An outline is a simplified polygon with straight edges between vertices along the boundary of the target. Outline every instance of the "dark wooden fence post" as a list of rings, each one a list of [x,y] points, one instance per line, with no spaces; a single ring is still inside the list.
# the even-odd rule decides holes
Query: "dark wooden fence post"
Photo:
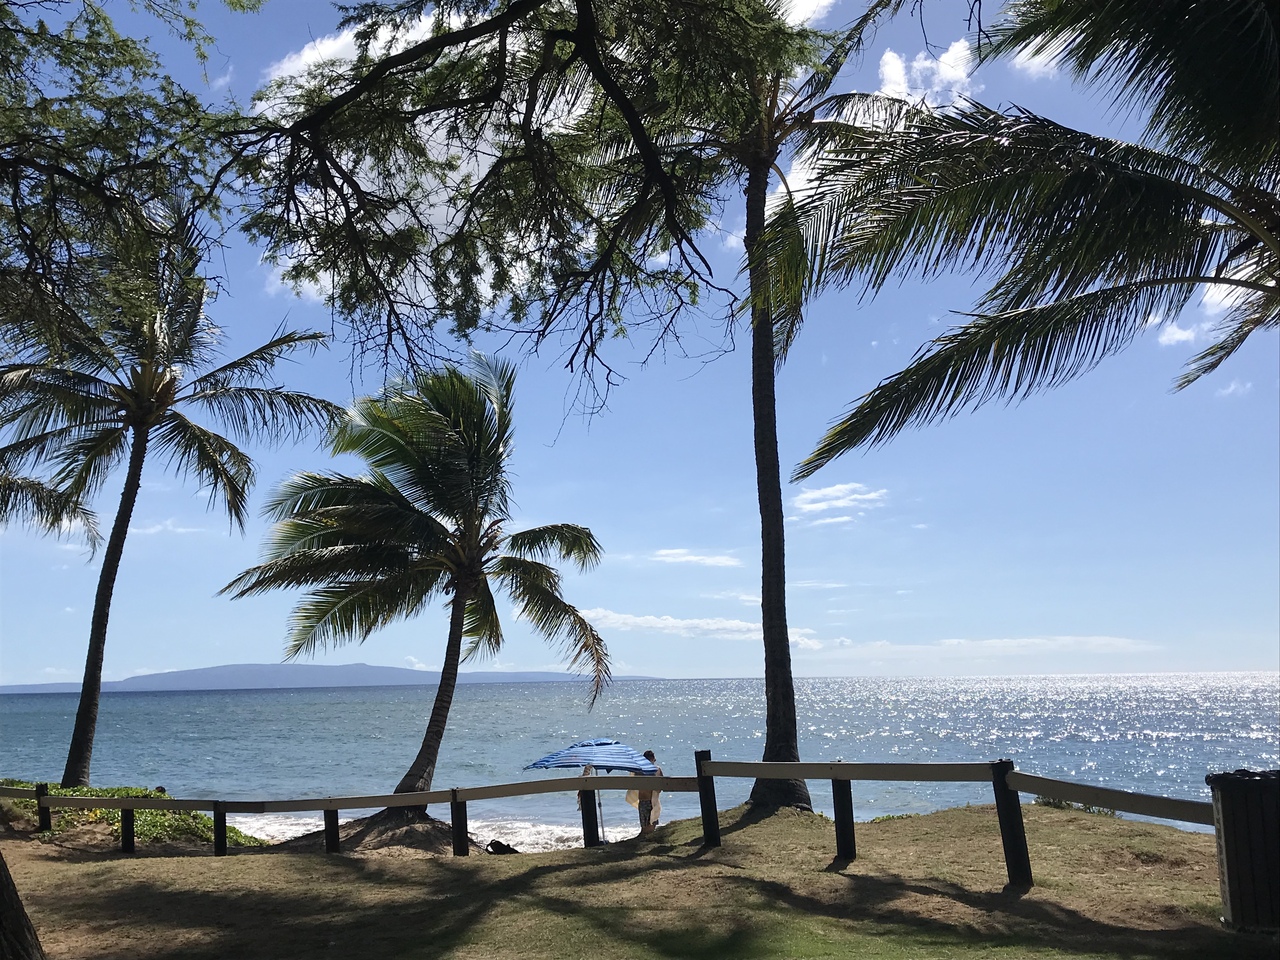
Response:
[[[1003,759],[991,763],[993,787],[1009,883],[1005,889],[1027,889],[1033,886],[1033,881],[1025,830],[1018,792],[1010,788],[1006,782],[1006,775],[1015,769],[1012,760]]]
[[[714,777],[703,773],[703,763],[710,761],[712,753],[708,750],[695,751],[695,769],[697,780],[703,829],[703,847],[719,847],[721,843],[720,827],[715,792]]]
[[[325,852],[331,854],[340,853],[340,842],[338,816],[340,812],[336,809],[327,809],[323,811],[324,818]]]
[[[453,852],[454,856],[467,856],[469,852],[469,843],[466,802],[458,798],[458,788],[452,788],[450,802]]]
[[[223,856],[227,854],[227,816],[224,801],[213,801],[214,856]]]
[[[596,803],[596,792],[592,790],[580,790],[578,794],[582,822],[584,847],[594,847],[602,845],[600,834]]]
[[[131,808],[121,808],[121,849],[123,853],[131,854],[135,852],[135,810]]]
[[[35,787],[37,807],[38,807],[38,827],[40,832],[47,832],[52,830],[51,809],[41,804],[41,800],[47,797],[49,793],[49,783],[37,783]]]
[[[841,859],[850,860],[856,859],[856,846],[851,783],[847,780],[832,780],[832,791],[834,804],[837,857]]]

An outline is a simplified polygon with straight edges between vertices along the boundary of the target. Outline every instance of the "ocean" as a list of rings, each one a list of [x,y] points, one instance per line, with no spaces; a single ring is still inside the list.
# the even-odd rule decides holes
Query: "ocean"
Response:
[[[1207,800],[1206,772],[1280,768],[1280,675],[1272,673],[1024,677],[800,679],[796,691],[802,759],[816,761],[986,761],[1008,757],[1028,773],[1186,799]],[[377,794],[391,791],[419,746],[434,686],[180,692],[110,693],[103,695],[92,769],[95,784],[162,786],[174,797],[241,800]],[[611,737],[656,754],[665,774],[692,777],[694,750],[709,749],[716,760],[759,760],[763,746],[765,719],[762,680],[627,680],[613,684],[591,711],[585,685],[570,683],[477,684],[458,686],[433,786],[437,789],[573,775],[572,771],[524,771],[525,764],[582,738]],[[78,702],[74,694],[0,694],[0,777],[58,782]],[[580,819],[572,793],[470,803],[468,823],[482,844],[495,837],[526,851],[581,844]],[[853,784],[856,820],[992,801],[989,785],[862,782]],[[320,816],[244,816],[228,820],[249,833],[278,840],[320,827]],[[605,837],[614,840],[636,833],[634,812],[616,792],[601,797]],[[663,798],[663,820],[697,816],[697,794],[666,794]],[[718,779],[717,796],[722,809],[745,800],[751,781]],[[810,781],[815,808],[832,815],[830,782]],[[370,811],[343,811],[344,820]]]

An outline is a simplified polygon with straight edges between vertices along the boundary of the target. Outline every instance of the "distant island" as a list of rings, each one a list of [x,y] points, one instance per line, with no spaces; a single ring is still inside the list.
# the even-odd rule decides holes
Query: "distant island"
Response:
[[[118,681],[103,681],[102,692],[139,692],[270,689],[379,686],[404,686],[437,685],[440,672],[396,667],[362,664],[330,665],[287,663],[237,664],[141,675]],[[537,682],[563,682],[584,679],[570,674],[545,671],[512,672],[502,671],[460,672],[458,684]],[[59,682],[34,684],[0,685],[0,694],[79,693],[80,683]],[[651,677],[621,676],[616,680],[657,679]]]

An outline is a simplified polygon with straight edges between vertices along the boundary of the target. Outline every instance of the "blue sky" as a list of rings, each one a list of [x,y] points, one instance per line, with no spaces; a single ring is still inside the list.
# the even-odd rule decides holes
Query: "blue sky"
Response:
[[[1280,667],[1280,374],[1276,334],[1257,335],[1214,375],[1177,394],[1169,389],[1186,359],[1203,347],[1215,312],[1205,304],[1157,325],[1125,352],[1072,384],[1014,406],[995,405],[901,437],[883,448],[842,458],[804,483],[787,487],[789,612],[795,673],[802,676],[1023,674],[1268,669]],[[682,343],[644,362],[648,341],[618,342],[608,358],[627,378],[594,418],[575,413],[576,384],[555,348],[522,359],[517,386],[516,527],[560,521],[589,525],[607,551],[599,569],[566,577],[566,596],[592,617],[611,648],[616,673],[677,677],[760,676],[759,564],[745,333],[730,350],[720,310],[684,327]],[[104,677],[281,658],[290,595],[234,601],[214,596],[222,585],[256,560],[265,524],[256,518],[243,538],[206,507],[204,494],[149,462],[115,593]],[[781,455],[786,469],[806,456],[831,420],[969,308],[980,289],[966,276],[904,283],[865,303],[848,291],[831,291],[816,302],[778,383]],[[971,73],[959,55],[965,7],[941,2],[927,6],[927,23],[907,18],[882,30],[845,88],[926,95],[941,102],[961,93],[992,105],[1017,103],[1070,125],[1134,136],[1136,118],[1039,64],[996,64]],[[79,546],[10,529],[0,532],[0,684],[80,679],[98,562]],[[244,101],[285,58],[340,48],[335,14],[322,4],[269,0],[260,15],[234,15],[212,5],[200,11],[217,39],[204,80],[156,24],[135,20],[171,58],[170,68],[217,98],[230,94]],[[237,241],[216,265],[228,290],[211,308],[235,354],[268,338],[277,325],[329,329],[324,305],[283,290],[255,250]],[[438,668],[447,623],[442,608],[316,660]],[[353,384],[347,347],[337,342],[328,354],[285,370],[286,382],[343,403],[381,382],[375,369]],[[258,452],[256,504],[291,471],[335,466],[315,445]],[[498,661],[476,662],[472,669],[560,669],[559,658],[522,624],[508,620],[508,644]],[[731,282],[739,263],[742,212],[729,209],[718,233],[702,238],[720,280]],[[821,25],[836,26],[856,7],[847,3],[823,10]],[[108,523],[120,486],[110,481],[97,508]]]

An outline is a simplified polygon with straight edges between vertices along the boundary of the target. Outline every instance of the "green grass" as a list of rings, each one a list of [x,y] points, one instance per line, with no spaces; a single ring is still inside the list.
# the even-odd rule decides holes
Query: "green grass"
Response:
[[[141,844],[164,842],[213,842],[213,822],[211,817],[197,811],[136,810],[135,815],[135,840]],[[106,808],[96,809],[56,808],[52,812],[52,829],[46,836],[53,837],[73,829],[94,824],[109,824],[113,836],[118,839],[121,833],[121,810]],[[167,794],[146,788],[134,787],[89,787],[63,788],[50,785],[49,796],[118,798],[123,797],[168,798]],[[0,822],[11,822],[18,819],[37,820],[37,806],[34,800],[6,798],[0,804]],[[227,845],[245,847],[266,845],[265,841],[228,826],[227,831]],[[0,786],[33,789],[34,783],[9,779],[0,779]]]

